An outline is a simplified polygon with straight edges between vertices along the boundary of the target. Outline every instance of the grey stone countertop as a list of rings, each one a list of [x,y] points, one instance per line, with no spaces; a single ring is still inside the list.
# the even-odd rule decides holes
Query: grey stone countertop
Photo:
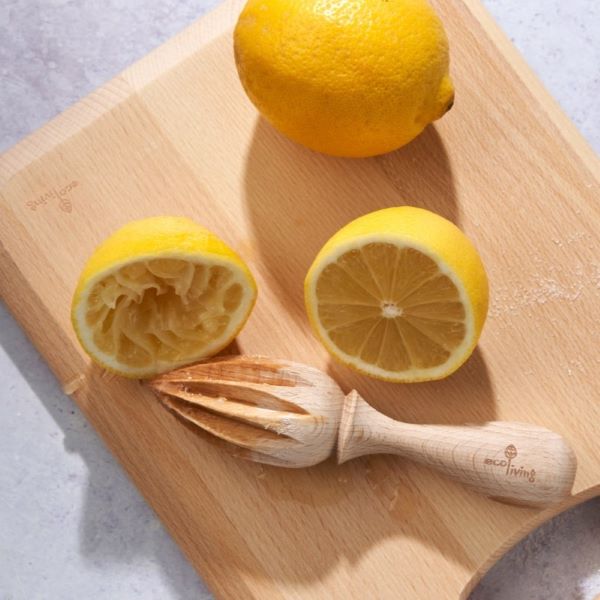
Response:
[[[152,512],[60,386],[4,306],[0,302],[0,600],[118,600],[141,599],[180,600],[210,598],[210,594]],[[216,0],[0,0],[0,150],[4,150],[111,77],[210,9]],[[483,0],[486,5],[596,151],[600,149],[600,8],[597,0]],[[473,600],[595,600],[600,593],[600,498],[565,513],[532,534],[496,565],[473,594]]]

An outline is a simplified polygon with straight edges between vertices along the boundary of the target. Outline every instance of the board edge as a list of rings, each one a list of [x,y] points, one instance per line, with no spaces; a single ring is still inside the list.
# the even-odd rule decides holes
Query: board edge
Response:
[[[461,0],[474,18],[479,22],[481,26],[500,53],[532,96],[538,100],[548,117],[596,180],[600,183],[600,158],[579,129],[565,112],[559,102],[543,83],[518,49],[480,0]]]
[[[226,31],[234,21],[244,0],[225,0],[131,65],[62,111],[46,123],[0,154],[0,186],[4,186],[25,167],[43,156],[77,133],[83,130],[116,106],[125,101],[138,90],[146,86],[167,68],[171,68],[200,50]]]
[[[525,525],[510,536],[485,560],[481,566],[477,568],[461,592],[458,600],[468,600],[469,596],[486,575],[497,562],[525,538],[545,523],[551,520],[559,515],[580,505],[592,499],[600,496],[600,484],[596,484],[571,496],[562,502],[538,513],[533,517],[526,521]]]

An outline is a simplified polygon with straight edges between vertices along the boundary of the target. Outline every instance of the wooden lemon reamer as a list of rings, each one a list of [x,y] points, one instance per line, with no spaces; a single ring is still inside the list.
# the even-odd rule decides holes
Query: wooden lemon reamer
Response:
[[[533,506],[543,506],[558,502],[570,494],[576,471],[576,456],[563,437],[542,427],[525,423],[499,422],[458,426],[448,425],[419,425],[396,421],[375,410],[355,390],[346,395],[332,378],[320,370],[300,363],[253,356],[234,356],[201,363],[167,373],[151,381],[150,385],[164,405],[187,423],[198,427],[236,446],[236,456],[272,465],[295,468],[312,466],[327,459],[337,446],[338,463],[369,454],[395,454],[428,466],[484,495],[508,502]]]

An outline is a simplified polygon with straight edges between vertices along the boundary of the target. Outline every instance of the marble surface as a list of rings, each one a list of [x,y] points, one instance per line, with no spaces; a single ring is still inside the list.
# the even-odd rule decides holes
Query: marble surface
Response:
[[[63,394],[53,375],[0,302],[0,600],[68,600],[82,598],[102,600],[168,600],[207,599],[211,596],[152,512],[68,397]],[[0,0],[0,150],[4,150],[208,10],[216,0]],[[483,1],[597,152],[600,147],[600,4],[594,0],[485,0]],[[534,533],[495,566],[472,596],[472,600],[594,600],[600,593],[600,498],[566,513]]]

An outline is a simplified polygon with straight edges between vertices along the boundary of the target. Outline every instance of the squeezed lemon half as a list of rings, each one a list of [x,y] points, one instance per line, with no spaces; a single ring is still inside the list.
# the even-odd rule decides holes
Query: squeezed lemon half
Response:
[[[256,299],[257,289],[253,276],[241,258],[215,235],[187,218],[175,217],[154,217],[127,224],[112,235],[95,250],[82,272],[73,298],[71,314],[75,332],[84,349],[101,366],[128,377],[148,377],[215,354],[230,343],[247,320]]]
[[[350,223],[339,231],[327,242],[314,261],[305,279],[305,299],[309,320],[314,331],[332,355],[341,362],[371,376],[391,381],[406,382],[440,379],[454,372],[472,354],[481,333],[488,309],[488,280],[481,260],[471,241],[452,223],[429,211],[413,207],[396,207],[368,214]]]

